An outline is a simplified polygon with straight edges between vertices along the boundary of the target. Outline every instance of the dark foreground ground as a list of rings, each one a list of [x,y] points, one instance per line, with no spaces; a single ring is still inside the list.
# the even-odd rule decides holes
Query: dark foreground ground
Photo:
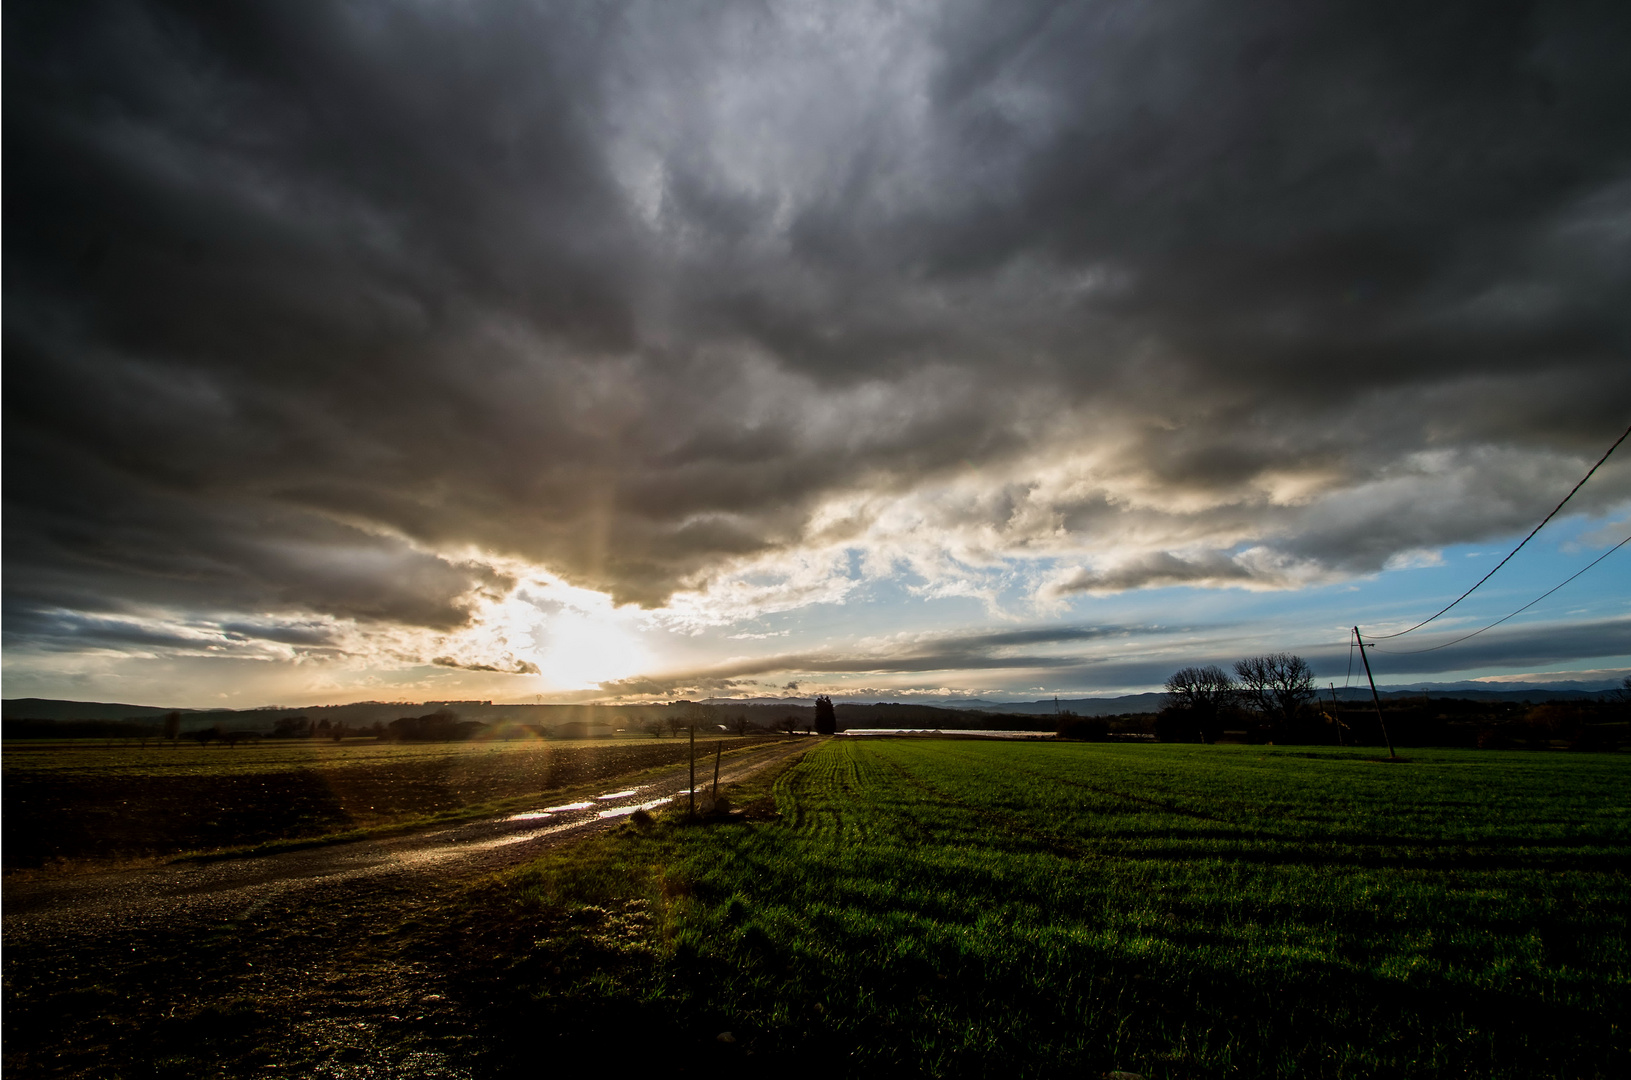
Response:
[[[1392,763],[1365,749],[1036,743],[841,738],[747,749],[721,763],[737,811],[698,818],[632,812],[687,785],[678,770],[550,795],[544,807],[591,806],[259,859],[81,876],[7,878],[5,1064],[8,1076],[622,1077],[691,1076],[1010,1076],[1222,1080],[1233,1077],[1616,1078],[1631,1075],[1631,774],[1628,755],[1420,750]]]
[[[504,957],[472,954],[470,917],[491,875],[550,849],[640,821],[664,798],[685,806],[689,771],[672,766],[551,790],[540,804],[569,807],[540,816],[507,815],[450,828],[264,856],[86,873],[12,875],[6,881],[4,1073],[9,1077],[466,1077],[491,1075],[492,1038],[482,1036],[484,1003],[471,997],[474,972],[503,971]],[[721,761],[721,784],[732,784],[804,753],[810,744],[799,740],[740,748]],[[712,760],[699,773],[699,787],[712,783]],[[704,1063],[714,1043],[701,1043]]]
[[[270,740],[242,747],[182,745],[124,745],[96,740],[6,742],[5,747],[4,869],[60,869],[282,843],[337,834],[424,827],[493,814],[521,805],[538,793],[593,783],[686,760],[689,750],[684,738],[541,742],[385,744],[374,740]],[[699,753],[761,745],[765,738],[699,740]]]

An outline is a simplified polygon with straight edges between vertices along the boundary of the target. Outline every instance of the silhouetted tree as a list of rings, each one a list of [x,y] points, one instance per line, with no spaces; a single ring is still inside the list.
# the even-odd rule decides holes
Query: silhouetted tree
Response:
[[[181,725],[181,714],[173,711],[163,717],[163,736],[174,744],[180,733]]]
[[[1274,653],[1241,660],[1235,664],[1235,672],[1239,680],[1238,695],[1269,722],[1288,725],[1294,722],[1305,704],[1315,697],[1312,671],[1301,657],[1287,653]]]
[[[1106,741],[1109,737],[1109,723],[1104,717],[1081,717],[1070,710],[1060,714],[1056,722],[1056,733],[1059,738],[1071,740],[1092,741]]]
[[[291,738],[304,737],[310,733],[310,722],[306,716],[283,717],[275,721],[272,734],[273,738]]]
[[[1197,736],[1205,743],[1213,743],[1223,731],[1223,712],[1235,702],[1239,689],[1231,676],[1215,664],[1202,667],[1186,667],[1171,675],[1164,686],[1167,697],[1163,714],[1166,718],[1163,741],[1185,741],[1186,736]]]
[[[750,726],[749,718],[744,714],[739,714],[732,722],[732,728],[738,736],[745,736]]]
[[[836,716],[833,704],[829,697],[823,694],[815,699],[815,717],[814,724],[816,732],[823,735],[830,735],[836,733]]]

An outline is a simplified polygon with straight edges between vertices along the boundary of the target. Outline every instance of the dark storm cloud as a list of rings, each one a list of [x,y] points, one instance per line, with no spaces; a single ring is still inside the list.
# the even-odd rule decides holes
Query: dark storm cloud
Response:
[[[1631,619],[1605,619],[1565,625],[1544,623],[1493,630],[1468,641],[1441,648],[1431,648],[1461,636],[1467,631],[1413,636],[1377,646],[1371,658],[1377,682],[1390,685],[1403,677],[1507,667],[1533,671],[1553,665],[1631,654]],[[1180,655],[1083,660],[1071,667],[1060,667],[1044,672],[1050,684],[1064,686],[1158,686],[1179,667],[1213,662],[1227,669],[1238,659],[1271,650],[1219,641],[1187,645]],[[1286,643],[1284,649],[1304,656],[1314,669],[1318,686],[1334,681],[1363,686],[1363,670],[1355,657],[1351,667],[1348,647],[1329,642]]]
[[[1240,658],[1265,651],[1221,636],[1217,627],[1205,635],[1154,626],[1142,628],[1072,628],[1030,631],[1013,635],[956,635],[893,648],[878,648],[847,656],[831,654],[792,654],[723,664],[703,671],[650,675],[601,684],[612,697],[672,697],[675,693],[755,691],[761,688],[755,676],[788,672],[815,677],[849,674],[897,675],[936,674],[963,680],[972,672],[1002,672],[1056,687],[1149,687],[1162,684],[1177,669],[1195,664],[1217,664],[1227,669]],[[1610,618],[1566,626],[1552,625],[1514,626],[1440,649],[1431,648],[1466,632],[1422,636],[1421,640],[1398,640],[1371,658],[1380,683],[1412,675],[1509,667],[1539,669],[1563,662],[1631,654],[1631,619]],[[1013,644],[1142,640],[1146,647],[1133,656],[1058,656],[1012,653]],[[1322,685],[1330,680],[1353,680],[1360,667],[1350,670],[1347,649],[1325,640],[1287,646],[1308,659]],[[1168,635],[1186,634],[1182,648],[1175,652]]]
[[[436,666],[473,671],[512,674],[538,674],[539,670],[536,665],[524,660],[517,660],[506,666],[487,664],[462,662],[450,656],[440,656],[432,659],[431,663]]]
[[[664,696],[705,691],[753,691],[762,689],[755,676],[791,673],[816,677],[849,674],[937,674],[955,680],[974,672],[1002,671],[1057,687],[1112,687],[1159,686],[1179,667],[1213,663],[1228,669],[1239,659],[1266,651],[1261,647],[1234,639],[1217,626],[1203,632],[1156,627],[1038,629],[1014,634],[947,635],[923,642],[874,648],[851,655],[790,654],[723,664],[706,670],[640,677],[601,684],[612,696]],[[1400,677],[1506,667],[1532,670],[1599,657],[1631,655],[1631,619],[1606,619],[1566,625],[1539,624],[1498,629],[1442,648],[1467,631],[1415,636],[1378,646],[1371,660],[1379,683],[1396,682]],[[1328,641],[1307,641],[1284,646],[1310,660],[1319,682],[1351,681],[1364,678],[1356,660],[1350,670],[1348,648]],[[1015,653],[1013,645],[1046,643],[1113,642],[1142,646],[1132,655],[1044,655]],[[801,683],[794,681],[782,688],[796,690]],[[1175,635],[1182,635],[1181,647],[1175,647]]]
[[[891,642],[870,643],[868,648],[851,653],[790,653],[730,662],[705,670],[646,676],[603,682],[600,687],[613,696],[662,695],[701,690],[729,690],[757,686],[753,676],[789,672],[813,675],[858,673],[877,674],[990,671],[1029,671],[1047,673],[1063,670],[1075,671],[1083,665],[1079,656],[1020,653],[1016,647],[1117,641],[1173,633],[1172,628],[1146,627],[1052,627],[1002,632],[937,635]],[[797,689],[799,683],[790,681],[782,689]]]
[[[799,548],[822,499],[858,490],[900,497],[924,482],[1035,460],[1091,449],[1095,483],[1039,506],[1037,531],[1132,554],[1066,580],[1064,590],[1279,579],[1283,564],[1364,573],[1403,549],[1487,536],[1530,523],[1622,427],[1631,397],[1631,109],[1629,15],[1619,4],[945,4],[930,12],[769,4],[329,5],[106,3],[35,5],[8,12],[5,59],[7,633],[25,638],[50,611],[113,612],[134,606],[321,615],[452,629],[503,576],[444,551],[523,557],[620,599],[655,604],[732,560]],[[945,530],[1012,523],[1018,503],[997,498],[945,514]],[[1607,469],[1579,501],[1599,509],[1631,494],[1631,471]],[[1354,496],[1330,505],[1299,493],[1310,487]]]

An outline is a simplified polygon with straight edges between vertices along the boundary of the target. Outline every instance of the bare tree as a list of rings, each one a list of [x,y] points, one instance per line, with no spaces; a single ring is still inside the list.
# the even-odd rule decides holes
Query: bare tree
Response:
[[[1214,664],[1201,667],[1187,667],[1176,672],[1166,681],[1167,708],[1183,716],[1176,718],[1181,728],[1198,732],[1204,742],[1215,742],[1222,730],[1222,712],[1236,701],[1240,689],[1231,675]]]
[[[1268,720],[1288,723],[1294,721],[1303,706],[1315,697],[1312,671],[1301,657],[1287,653],[1274,653],[1241,660],[1234,665],[1239,682],[1238,694]]]
[[[1173,707],[1201,711],[1216,711],[1232,703],[1238,691],[1234,678],[1215,664],[1202,667],[1187,667],[1175,673],[1166,681],[1165,688],[1169,700],[1167,704]]]

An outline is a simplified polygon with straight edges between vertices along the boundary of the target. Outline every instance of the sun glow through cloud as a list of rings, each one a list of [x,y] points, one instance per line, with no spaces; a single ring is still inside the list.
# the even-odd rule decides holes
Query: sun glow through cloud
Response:
[[[472,625],[459,642],[472,667],[479,665],[512,670],[525,666],[540,683],[539,692],[584,690],[637,673],[652,662],[652,653],[642,636],[642,614],[630,607],[618,608],[606,594],[571,585],[533,567],[527,567],[515,588],[502,598],[486,602],[473,614]],[[519,569],[512,564],[504,567],[513,574]]]

